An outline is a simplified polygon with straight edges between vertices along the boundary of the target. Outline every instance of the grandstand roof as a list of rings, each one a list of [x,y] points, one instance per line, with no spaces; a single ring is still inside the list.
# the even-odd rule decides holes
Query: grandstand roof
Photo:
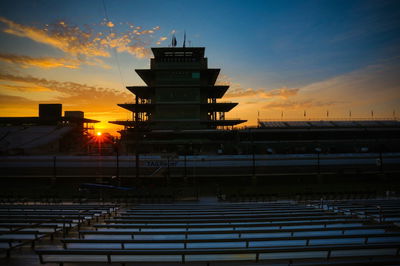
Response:
[[[0,117],[0,125],[18,125],[35,124],[39,124],[44,121],[44,120],[39,117]],[[97,123],[101,121],[90,119],[85,118],[67,117],[62,117],[61,116],[60,121],[68,121],[78,123],[76,122],[85,123]]]
[[[62,138],[62,137],[73,129],[73,127],[67,126],[60,127],[58,126],[10,126],[8,127],[0,127],[0,152],[7,152],[11,150],[23,150],[37,148],[54,142]]]
[[[338,121],[333,120],[329,121],[322,120],[320,121],[259,121],[259,128],[265,128],[278,129],[276,128],[285,129],[300,129],[309,128],[307,129],[316,128],[369,128],[396,127],[396,128],[400,127],[400,121],[394,120],[336,120]]]

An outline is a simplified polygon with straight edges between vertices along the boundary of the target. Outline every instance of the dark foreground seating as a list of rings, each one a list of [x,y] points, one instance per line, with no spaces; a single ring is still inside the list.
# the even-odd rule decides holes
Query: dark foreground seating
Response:
[[[245,262],[249,264],[258,263],[262,264],[277,263],[291,264],[296,263],[312,263],[316,265],[337,263],[352,264],[356,262],[362,265],[366,263],[385,264],[389,263],[396,264],[400,263],[400,233],[392,223],[377,223],[367,218],[317,207],[313,206],[297,205],[292,202],[281,202],[272,204],[247,204],[173,205],[140,205],[130,210],[126,210],[107,219],[101,224],[95,224],[91,230],[79,230],[79,239],[65,238],[61,240],[63,246],[56,249],[41,249],[37,250],[41,263],[57,263],[61,265],[68,263],[124,264],[131,263],[135,264],[152,263],[159,265],[165,263],[197,263],[206,264],[220,262],[227,264]]]
[[[392,222],[396,223],[400,222],[400,199],[372,199],[368,200],[364,200],[342,201],[326,201],[322,202],[322,206],[326,209],[331,210],[330,209],[338,213],[343,213],[361,217],[366,218],[380,222]],[[319,204],[321,206],[321,202],[319,203],[313,202],[314,206]]]
[[[45,237],[47,235],[42,233],[38,231],[9,231],[7,232],[0,232],[0,251],[5,252],[7,257],[9,257],[12,249],[23,245],[29,243],[31,244],[32,248],[35,246],[35,241]]]
[[[76,226],[79,226],[86,222],[90,224],[90,219],[97,218],[102,215],[107,215],[116,209],[116,205],[75,205],[71,204],[49,205],[34,205],[9,204],[5,205],[0,205],[0,252],[5,253],[8,258],[11,250],[22,245],[30,243],[33,248],[36,241],[48,236],[52,239],[56,233],[62,231],[64,238],[69,230]]]
[[[162,248],[166,249],[170,248],[172,249],[181,248],[186,249],[207,247],[230,248],[234,247],[241,248],[268,247],[277,246],[315,246],[323,243],[328,244],[371,244],[400,242],[400,232],[382,233],[368,233],[362,232],[358,234],[338,235],[311,235],[313,234],[294,236],[282,236],[278,234],[267,237],[219,238],[210,238],[206,239],[196,238],[183,238],[179,239],[175,238],[157,239],[109,239],[105,238],[101,239],[61,239],[64,249],[74,248],[95,249],[101,248],[116,249],[158,249]]]
[[[365,258],[372,260],[391,256],[393,261],[399,262],[399,253],[400,247],[396,244],[381,244],[363,245],[348,245],[344,246],[332,245],[327,245],[299,247],[284,247],[262,248],[236,249],[186,249],[132,250],[119,250],[99,249],[95,250],[75,249],[62,250],[56,249],[48,250],[36,250],[42,264],[49,263],[58,263],[62,265],[65,263],[90,263],[97,262],[109,263],[150,262],[196,262],[203,261],[207,262],[226,261],[251,261],[256,262],[261,261],[270,262],[287,261],[285,262],[301,261],[305,259],[325,262],[330,260],[356,258]]]

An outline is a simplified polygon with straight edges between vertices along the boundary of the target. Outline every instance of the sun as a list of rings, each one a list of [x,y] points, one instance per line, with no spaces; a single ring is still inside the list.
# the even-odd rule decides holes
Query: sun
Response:
[[[101,136],[102,134],[102,132],[97,132],[97,136]]]

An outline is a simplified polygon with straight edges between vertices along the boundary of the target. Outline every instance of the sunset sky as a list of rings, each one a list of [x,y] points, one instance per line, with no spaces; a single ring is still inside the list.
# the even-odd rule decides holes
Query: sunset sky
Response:
[[[222,68],[218,83],[231,86],[223,101],[240,102],[226,117],[248,119],[248,125],[255,125],[258,117],[264,119],[292,119],[325,119],[328,111],[330,118],[348,118],[350,110],[353,119],[371,117],[372,110],[375,118],[391,118],[400,116],[400,1],[255,1],[209,1],[205,0],[161,1],[146,0],[124,1],[99,0],[77,1],[47,1],[43,0],[13,1],[1,0],[0,5],[0,116],[38,116],[38,103],[63,103],[63,111],[74,110],[84,111],[87,118],[102,120],[96,127],[105,132],[115,133],[120,128],[106,122],[112,120],[131,118],[131,113],[117,106],[117,103],[133,102],[133,96],[124,86],[144,84],[133,70],[137,68],[149,68],[150,47],[169,46],[173,32],[181,46],[185,29],[190,46],[205,47],[210,68]]]

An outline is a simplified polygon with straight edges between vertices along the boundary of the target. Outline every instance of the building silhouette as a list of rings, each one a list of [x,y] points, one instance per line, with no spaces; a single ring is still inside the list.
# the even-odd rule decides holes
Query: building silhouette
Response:
[[[84,117],[84,112],[80,111],[65,111],[62,117],[62,104],[38,104],[38,116],[32,117],[0,117],[0,155],[37,155],[60,154],[86,154],[88,142],[90,138],[89,130],[93,130],[93,124],[100,122],[98,120],[89,119]]]
[[[226,119],[226,113],[233,109],[238,103],[226,102],[219,102],[230,86],[225,85],[214,85],[221,69],[208,68],[207,59],[204,55],[205,47],[165,47],[163,48],[151,48],[154,55],[150,62],[150,69],[137,69],[136,72],[148,86],[130,86],[126,87],[135,95],[135,103],[118,104],[123,108],[133,112],[133,118],[129,121],[110,121],[115,124],[122,125],[126,128],[121,132],[128,145],[141,140],[142,145],[153,143],[157,140],[159,144],[171,144],[171,138],[156,133],[161,130],[171,130],[175,133],[187,130],[214,130],[232,127],[247,121],[239,119]],[[206,143],[208,138],[207,134],[200,137],[187,136],[187,134],[179,134],[172,137],[176,144],[185,144],[197,142]]]

